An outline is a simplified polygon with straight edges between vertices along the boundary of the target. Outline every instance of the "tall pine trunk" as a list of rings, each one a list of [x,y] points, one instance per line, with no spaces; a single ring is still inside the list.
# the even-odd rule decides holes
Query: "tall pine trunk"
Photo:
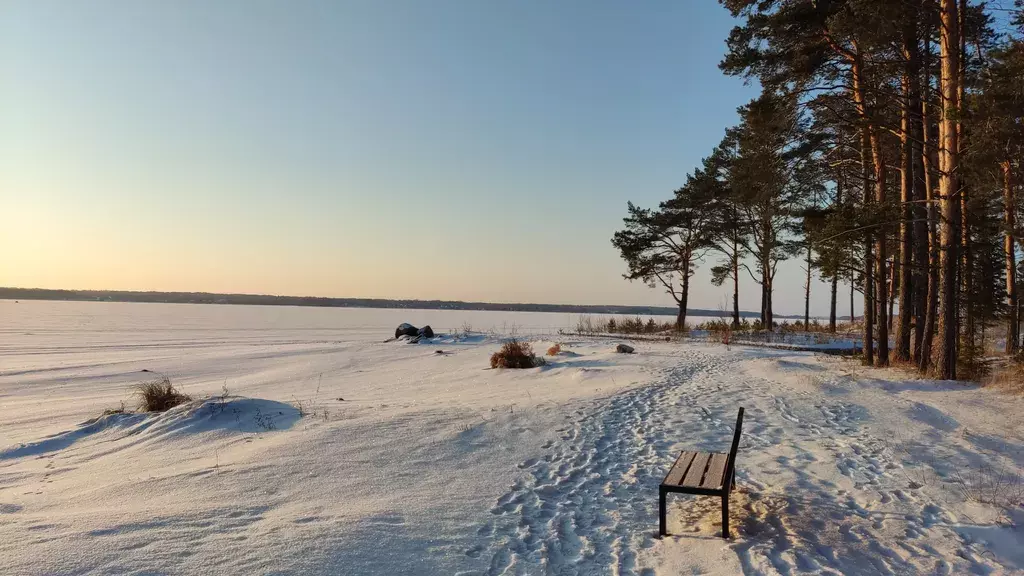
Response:
[[[805,297],[804,332],[809,331],[809,304],[811,289],[811,277],[812,255],[812,250],[810,242],[808,241],[807,251],[806,272]]]
[[[1003,178],[1004,242],[1007,306],[1008,313],[1005,352],[1012,355],[1017,353],[1020,339],[1018,315],[1018,298],[1016,286],[1016,269],[1014,235],[1015,225],[1015,213],[1016,205],[1014,192],[1013,167],[1010,161],[1006,160],[1001,163]]]
[[[733,294],[733,319],[732,324],[734,329],[740,329],[739,298],[739,252],[738,254],[739,243],[738,239],[734,236],[733,241],[732,262],[731,262],[734,287]]]
[[[895,305],[897,298],[897,293],[898,287],[897,282],[900,275],[900,264],[898,258],[898,254],[892,254],[888,263],[887,268],[889,275],[889,280],[887,285],[888,291],[888,302],[887,325],[890,331],[892,331]]]
[[[829,326],[829,330],[831,333],[835,333],[837,329],[837,317],[836,319],[837,311],[837,301],[838,279],[838,273],[832,277],[831,282],[830,314]]]
[[[924,203],[927,199],[924,188],[926,183],[924,157],[925,128],[922,113],[922,104],[920,78],[920,55],[917,43],[917,18],[920,12],[914,11],[914,41],[908,44],[908,71],[910,83],[909,95],[910,103],[910,147],[912,176],[911,180],[913,207],[911,212],[913,219],[914,268],[912,272],[914,321],[913,349],[913,359],[916,365],[920,365],[927,305],[929,267],[927,209]]]
[[[855,280],[851,272],[850,283],[850,316],[851,331],[855,320]]]
[[[909,361],[911,357],[911,321],[913,309],[913,297],[916,284],[914,274],[914,230],[913,215],[915,180],[914,170],[915,164],[913,147],[915,106],[914,87],[918,73],[916,59],[917,39],[916,10],[910,9],[903,32],[903,50],[906,63],[901,80],[902,97],[901,102],[900,190],[901,198],[899,242],[899,287],[898,300],[899,314],[895,329],[895,345],[894,358],[898,361]]]
[[[874,329],[873,325],[874,313],[874,306],[872,276],[872,236],[871,231],[865,231],[863,260],[864,272],[863,278],[864,284],[863,343],[863,362],[867,365],[874,364]],[[861,129],[861,140],[860,157],[862,170],[863,204],[865,208],[870,205],[872,197],[870,185],[869,158],[869,136],[867,126],[865,122]],[[866,114],[863,88],[862,63],[855,58],[852,63],[853,89],[854,99],[863,121]]]
[[[835,270],[831,280],[831,289],[830,310],[829,329],[830,333],[836,333],[837,329],[837,301],[838,281],[839,271]],[[843,198],[843,178],[841,176],[836,179],[836,191],[835,206],[842,206]],[[851,311],[851,323],[852,321],[852,309]]]
[[[762,329],[766,330],[770,330],[770,327],[767,322],[767,315],[766,310],[767,302],[766,289],[767,291],[766,281],[763,280],[761,284],[761,319]]]
[[[687,312],[689,285],[690,275],[687,271],[682,274],[681,287],[681,293],[678,304],[679,304],[679,308],[677,316],[676,330],[682,333],[685,329]]]
[[[939,259],[938,214],[932,173],[936,164],[933,160],[934,145],[931,136],[932,132],[929,116],[931,92],[931,64],[930,31],[926,31],[924,38],[923,64],[924,72],[923,94],[921,106],[922,128],[922,149],[921,156],[927,221],[928,259],[925,316],[919,362],[919,368],[922,373],[929,373],[933,364],[933,344],[935,332],[939,286],[938,263]]]
[[[961,267],[960,271],[961,289],[961,312],[963,319],[961,342],[961,350],[967,350],[972,356],[976,353],[974,349],[976,329],[974,309],[970,296],[973,286],[974,265],[969,204],[969,189],[965,180],[957,177],[960,205]],[[964,19],[966,15],[966,0],[960,0],[958,10],[958,26],[959,56],[957,92],[958,113],[963,113],[965,85],[964,81],[967,63],[966,38],[964,31]],[[956,124],[958,153],[958,158],[963,152],[964,141],[963,134],[963,122],[958,115]]]
[[[865,311],[865,362],[883,366],[888,365],[888,329],[886,319],[886,260],[885,227],[880,225],[875,232],[867,231],[865,241],[865,269],[870,272],[872,265],[872,240],[874,261],[873,288],[869,285],[872,281],[872,273],[865,274],[865,305],[874,309],[870,317]],[[864,205],[869,205],[873,201],[880,205],[884,203],[886,174],[880,139],[868,109],[863,63],[859,49],[855,44],[856,56],[851,63],[852,69],[854,102],[862,124],[862,144],[861,157],[864,174]],[[877,324],[878,339],[876,356],[869,329]],[[872,194],[868,172],[869,155],[873,174],[874,190]]]
[[[762,279],[762,315],[764,326],[768,331],[773,331],[774,327],[772,298],[773,294],[773,284],[774,274],[772,268],[772,248],[776,241],[772,224],[769,218],[763,216],[760,224],[762,243],[759,256]]]
[[[875,360],[875,365],[881,367],[888,366],[889,360],[888,322],[887,305],[888,298],[887,289],[887,264],[886,226],[880,225],[875,234],[875,298],[877,305],[877,350]],[[871,128],[870,136],[874,169],[875,201],[880,206],[885,205],[885,192],[886,168],[877,132]]]
[[[959,119],[959,62],[960,58],[959,25],[957,0],[940,0],[940,13],[941,63],[940,86],[942,105],[942,114],[940,119],[939,156],[940,249],[939,258],[940,279],[939,283],[938,336],[936,355],[936,373],[940,379],[956,379],[957,355],[957,249],[961,239],[957,236],[957,227],[960,217],[959,210],[957,178],[959,163],[958,123]]]
[[[864,284],[863,289],[864,302],[863,317],[863,362],[867,365],[872,365],[874,361],[874,330],[873,323],[875,314],[874,307],[872,271],[873,258],[872,253],[872,236],[871,232],[866,232],[864,240],[864,252],[863,261],[864,269],[863,280]],[[871,191],[868,158],[868,140],[866,132],[862,135],[861,158],[863,182],[863,203],[865,207],[870,205],[872,196]]]

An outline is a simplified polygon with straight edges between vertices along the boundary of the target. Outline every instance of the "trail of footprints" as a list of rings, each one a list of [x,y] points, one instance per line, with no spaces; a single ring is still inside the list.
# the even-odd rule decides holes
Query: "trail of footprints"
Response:
[[[927,537],[929,529],[953,522],[945,511],[918,491],[923,486],[905,472],[899,457],[886,441],[873,435],[863,424],[867,415],[862,407],[849,403],[823,404],[820,398],[805,392],[792,391],[774,382],[774,391],[784,390],[789,400],[764,392],[764,396],[786,423],[750,435],[751,444],[769,446],[765,436],[775,436],[775,444],[786,443],[799,453],[814,457],[806,451],[807,443],[819,443],[831,452],[837,472],[854,481],[852,490],[834,489],[830,482],[823,482],[815,497],[838,503],[840,512],[831,512],[831,520],[838,525],[842,540],[854,550],[870,549],[872,569],[885,574],[913,573],[924,567],[939,573],[949,573],[950,567],[946,561],[940,559],[929,565],[933,555],[928,544],[917,543],[918,539]],[[807,565],[817,565],[818,560],[829,564],[832,547],[806,550],[794,549]],[[770,547],[761,551],[782,573],[802,570],[780,558],[778,551]],[[889,545],[891,531],[883,530],[888,522],[901,522],[902,539]],[[759,526],[762,532],[770,534],[768,540],[789,541],[786,531]],[[739,546],[739,550],[760,549],[764,539],[760,542],[752,541]],[[746,478],[745,483],[759,492],[767,488],[752,478]],[[966,560],[976,555],[968,546],[961,553]],[[797,534],[812,542],[816,541],[815,534]],[[762,524],[776,520],[770,513]],[[787,458],[783,464],[790,467],[793,463]],[[759,395],[755,387],[750,392]]]
[[[650,574],[636,567],[637,549],[652,546],[653,529],[657,521],[657,488],[664,472],[666,449],[681,437],[678,432],[669,435],[669,428],[680,421],[666,420],[679,411],[661,407],[674,404],[694,404],[708,383],[707,374],[714,363],[711,358],[695,355],[695,362],[667,373],[662,382],[615,396],[592,412],[581,409],[572,414],[570,425],[562,429],[560,441],[545,444],[547,455],[521,463],[520,468],[529,472],[498,500],[490,511],[491,518],[476,533],[486,541],[465,551],[470,558],[491,558],[484,573],[490,575],[529,574]],[[698,423],[705,427],[722,426],[717,420],[709,419]]]
[[[826,481],[816,496],[838,504],[836,516],[842,538],[856,546],[874,545],[880,571],[909,568],[893,551],[878,544],[876,531],[883,527],[879,509],[903,509],[906,539],[898,544],[903,551],[919,558],[926,553],[913,543],[935,524],[945,522],[943,509],[919,497],[916,486],[897,471],[902,466],[883,440],[874,437],[861,424],[865,415],[860,406],[841,402],[827,404],[805,392],[789,391],[778,384],[748,379],[728,383],[734,377],[717,358],[695,354],[686,365],[666,372],[660,382],[612,397],[589,410],[575,410],[558,441],[544,444],[545,455],[522,462],[519,468],[528,473],[498,499],[477,534],[480,541],[464,553],[484,565],[479,573],[491,576],[519,574],[607,574],[653,576],[653,571],[636,567],[637,550],[652,546],[657,524],[657,490],[676,442],[714,441],[718,447],[732,435],[732,418],[721,418],[725,406],[732,408],[741,397],[751,416],[745,420],[741,450],[770,451],[783,443],[814,460],[805,442],[822,443],[834,456],[838,472],[854,480],[853,491],[829,488]],[[741,546],[784,564],[774,548],[793,546],[781,523]],[[769,489],[758,479],[741,473],[742,483],[756,495]],[[829,563],[828,555],[812,550],[797,550],[807,557]],[[702,511],[700,499],[696,500],[694,514]],[[767,415],[758,406],[778,411]],[[701,407],[719,402],[711,411]],[[786,398],[768,392],[781,390]]]

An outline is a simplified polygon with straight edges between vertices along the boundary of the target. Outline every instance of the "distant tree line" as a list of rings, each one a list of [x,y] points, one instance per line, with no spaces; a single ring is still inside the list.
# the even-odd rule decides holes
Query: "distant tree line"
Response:
[[[770,329],[774,321],[773,294],[779,262],[800,257],[806,270],[804,322],[808,319],[812,270],[831,285],[830,330],[836,330],[839,283],[850,286],[851,318],[855,291],[863,301],[864,362],[884,367],[892,360],[916,363],[921,372],[945,378],[969,375],[979,361],[987,327],[1004,326],[1005,353],[1017,355],[1021,344],[1018,285],[1024,272],[1021,262],[1024,240],[1021,224],[1024,138],[1024,3],[1018,0],[1010,7],[959,0],[719,0],[740,23],[729,33],[722,71],[759,82],[763,93],[739,110],[740,119],[674,194],[653,210],[629,204],[624,226],[611,240],[629,267],[624,277],[664,288],[679,305],[677,325],[684,326],[691,279],[698,264],[713,256],[712,283],[732,287],[733,326],[739,326],[739,282],[751,280],[761,288],[760,323]]]
[[[117,291],[107,290],[65,290],[30,288],[0,287],[0,299],[13,300],[111,301],[122,302],[213,304],[291,306],[418,309],[535,312],[586,314],[617,314],[649,316],[673,315],[677,312],[674,308],[647,306],[591,305],[473,302],[437,300],[409,300],[315,297],[192,292]],[[718,316],[718,311],[695,309],[689,313],[701,316]],[[742,311],[743,317],[757,314]]]

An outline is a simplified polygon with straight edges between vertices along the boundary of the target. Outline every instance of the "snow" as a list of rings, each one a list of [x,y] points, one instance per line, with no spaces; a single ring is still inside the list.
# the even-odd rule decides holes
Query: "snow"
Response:
[[[634,342],[637,354],[615,354],[616,341],[556,335],[574,321],[563,315],[512,313],[141,304],[0,301],[0,563],[5,574],[550,574],[1003,574],[1024,572],[1024,511],[1011,493],[1024,468],[1023,399],[959,383],[909,379],[903,373],[863,368],[848,359],[789,350],[706,343]],[[719,499],[670,495],[669,538],[657,539],[657,486],[680,449],[726,450],[738,406],[747,408],[730,514],[735,537],[721,539]],[[197,400],[162,414],[102,414],[124,402],[132,406],[131,385],[163,375]],[[489,370],[488,358],[514,324],[539,354],[558,341],[564,352],[531,370]],[[383,342],[402,321],[432,325],[440,336],[427,343]]]

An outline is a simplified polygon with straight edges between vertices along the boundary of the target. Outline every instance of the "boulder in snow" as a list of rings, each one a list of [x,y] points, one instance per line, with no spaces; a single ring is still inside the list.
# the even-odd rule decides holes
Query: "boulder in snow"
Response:
[[[432,329],[429,324],[418,330],[418,335],[422,338],[434,338],[434,333]]]
[[[402,336],[417,336],[419,333],[421,331],[414,326],[407,323],[403,323],[396,328],[395,334],[395,338],[398,338]]]
[[[616,352],[619,353],[630,354],[634,353],[634,348],[628,345],[624,344],[618,344],[616,348]]]

